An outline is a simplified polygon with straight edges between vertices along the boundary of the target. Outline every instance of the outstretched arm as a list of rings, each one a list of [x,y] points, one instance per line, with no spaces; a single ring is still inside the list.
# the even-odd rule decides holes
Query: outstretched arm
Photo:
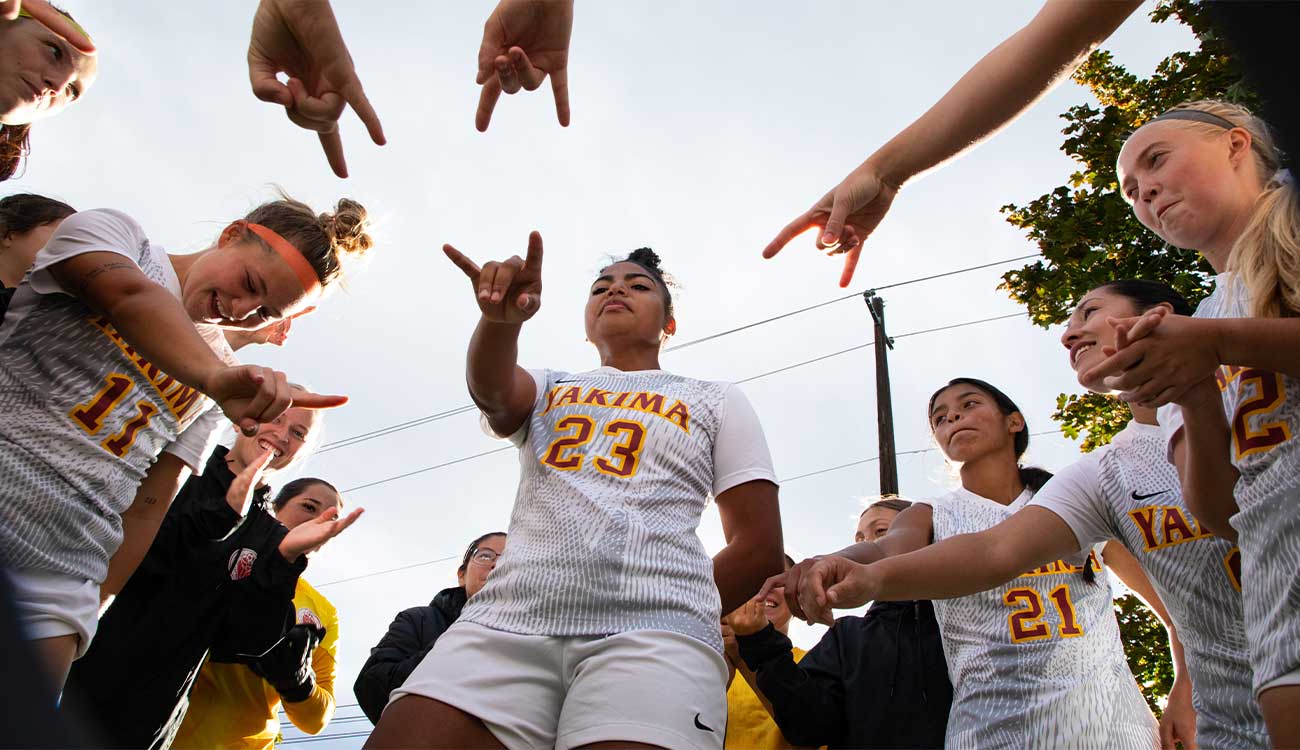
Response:
[[[1063,80],[1141,4],[1138,0],[1115,0],[1108,2],[1079,2],[1075,0],[1049,0],[1029,23],[986,55],[931,108],[872,155],[812,207],[781,230],[764,251],[765,258],[775,255],[794,237],[815,226],[824,229],[816,244],[847,253],[840,285],[846,287],[852,277],[862,245],[887,212],[897,190],[907,181],[956,157],[996,133]]]

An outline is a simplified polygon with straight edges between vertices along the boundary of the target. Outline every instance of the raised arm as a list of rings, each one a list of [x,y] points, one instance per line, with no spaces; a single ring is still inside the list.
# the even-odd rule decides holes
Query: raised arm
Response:
[[[531,412],[536,395],[536,385],[531,375],[518,365],[518,340],[523,324],[540,309],[543,246],[540,234],[535,231],[530,233],[526,258],[513,257],[503,262],[490,262],[481,267],[450,245],[443,245],[445,254],[470,280],[482,315],[471,339],[467,359],[467,381],[471,397],[485,415],[494,432],[501,436],[511,435],[523,425]]]
[[[811,208],[786,226],[766,248],[763,256],[772,257],[797,235],[815,226],[824,228],[817,247],[839,246],[847,255],[840,286],[848,285],[862,245],[887,212],[896,192],[907,181],[960,155],[1010,123],[1056,85],[1068,78],[1092,50],[1108,37],[1141,3],[1136,0],[1113,0],[1106,2],[1080,2],[1076,0],[1048,0],[1035,17],[1025,26],[988,53],[932,107],[873,154]]]

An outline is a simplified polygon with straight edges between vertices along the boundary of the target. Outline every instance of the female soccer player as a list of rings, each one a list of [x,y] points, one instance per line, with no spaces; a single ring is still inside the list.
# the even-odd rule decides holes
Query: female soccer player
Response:
[[[1107,561],[1153,607],[1169,629],[1178,671],[1161,724],[1163,745],[1172,749],[1175,741],[1207,748],[1264,747],[1269,739],[1250,685],[1251,670],[1242,615],[1239,550],[1230,542],[1213,536],[1199,524],[1182,499],[1177,472],[1165,459],[1166,446],[1153,408],[1131,405],[1133,420],[1112,442],[1056,474],[1025,507],[1000,524],[984,531],[950,538],[914,553],[885,559],[862,570],[863,590],[854,583],[834,590],[846,600],[965,596],[1014,580],[1020,573],[1116,539],[1137,559],[1154,592],[1144,590],[1143,576],[1132,575],[1107,547]],[[1156,282],[1124,280],[1103,285],[1082,297],[1062,337],[1072,368],[1083,374],[1102,361],[1117,344],[1116,319],[1128,319],[1158,307],[1180,315],[1190,314],[1190,306],[1172,288]],[[1188,698],[1195,709],[1195,728],[1180,719],[1177,713]],[[1104,392],[1104,385],[1091,380],[1084,385]]]
[[[1275,747],[1300,746],[1300,532],[1300,473],[1295,470],[1300,449],[1292,437],[1300,427],[1300,355],[1295,343],[1300,333],[1300,197],[1289,174],[1278,172],[1280,155],[1265,124],[1237,105],[1202,100],[1178,106],[1135,131],[1121,149],[1118,166],[1122,188],[1142,224],[1174,246],[1198,250],[1218,273],[1214,291],[1189,318],[1152,311],[1142,318],[1125,320],[1126,339],[1118,352],[1081,375],[1081,380],[1103,382],[1131,403],[1161,407],[1160,424],[1171,438],[1171,455],[1180,470],[1184,499],[1205,527],[1240,544],[1244,614],[1256,692]]]
[[[506,548],[507,536],[504,532],[490,532],[471,541],[456,572],[459,585],[439,592],[427,606],[409,608],[399,613],[377,645],[373,647],[356,680],[354,693],[361,708],[372,723],[377,724],[392,691],[400,687],[433,647],[437,640],[460,616],[466,602],[481,590]]]
[[[16,194],[0,199],[0,320],[2,320],[10,298],[33,262],[37,252],[45,245],[53,232],[64,219],[76,212],[74,208],[60,201],[33,194]]]
[[[482,315],[468,350],[468,387],[493,434],[509,437],[520,449],[520,486],[510,526],[510,547],[486,585],[395,695],[367,747],[686,747],[721,749],[726,721],[726,672],[718,623],[721,616],[751,598],[765,577],[780,571],[783,557],[776,481],[761,427],[745,396],[732,384],[698,380],[659,369],[660,346],[676,329],[670,292],[654,252],[644,248],[603,269],[592,284],[585,312],[585,332],[600,356],[600,368],[579,373],[522,369],[516,362],[520,328],[540,307],[542,246],[540,234],[531,234],[526,258],[479,266],[448,245],[445,252],[471,280]],[[716,498],[728,544],[711,562],[694,530],[711,493]]]
[[[68,13],[53,9],[45,0],[27,0],[16,20],[0,22],[0,88],[0,181],[12,178],[30,148],[29,140],[32,123],[54,116],[81,98],[96,80],[98,63],[93,44]]]
[[[298,576],[289,601],[282,586],[270,597],[237,595],[225,619],[229,622],[249,622],[260,619],[281,623],[286,603],[291,607],[293,624],[275,646],[255,660],[228,661],[232,644],[220,642],[201,669],[189,694],[189,707],[173,744],[179,748],[238,748],[242,750],[272,750],[281,731],[280,710],[301,731],[315,735],[325,728],[333,716],[336,704],[334,687],[340,621],[336,607],[302,576]],[[307,476],[288,483],[277,494],[269,509],[254,509],[266,517],[260,522],[270,538],[288,538],[290,532],[331,512],[336,515],[342,510],[342,499],[331,483]],[[240,544],[251,543],[242,527],[236,534],[246,537]],[[217,641],[232,641],[225,633]]]
[[[269,487],[261,480],[287,470],[309,456],[321,430],[321,414],[305,408],[291,408],[252,437],[239,435],[229,450],[219,446],[214,450],[201,475],[189,478],[172,504],[144,560],[99,620],[98,632],[87,653],[73,664],[64,694],[64,704],[88,720],[116,747],[166,747],[186,715],[187,695],[210,649],[232,662],[235,654],[262,654],[276,644],[297,621],[295,601],[299,593],[310,599],[313,591],[295,587],[306,564],[305,553],[347,528],[361,511],[340,519],[340,498],[329,484],[317,479],[289,482],[271,503]],[[319,696],[291,711],[304,716],[324,707]],[[189,746],[219,746],[207,739]],[[238,726],[247,728],[253,719],[246,717]]]
[[[944,599],[918,589],[893,598],[933,598],[954,690],[946,747],[1075,747],[1150,748],[1158,744],[1157,727],[1128,668],[1120,641],[1108,583],[1095,579],[1095,564],[1090,552],[1080,557],[1077,565],[1054,559],[1035,569],[1020,568],[961,597]],[[983,381],[959,377],[932,395],[928,415],[937,445],[949,460],[960,464],[961,488],[937,500],[918,502],[900,514],[880,541],[859,543],[819,561],[801,564],[784,581],[795,614],[829,621],[829,606],[854,607],[869,600],[857,596],[826,600],[817,585],[833,570],[869,570],[867,563],[923,549],[947,539],[993,528],[1029,503],[1052,475],[1039,469],[1020,468],[1017,462],[1028,446],[1028,430],[1021,412],[1005,394]]]
[[[60,684],[75,653],[83,653],[92,637],[109,560],[126,538],[131,549],[145,550],[186,469],[200,467],[222,418],[205,394],[248,434],[293,404],[307,408],[336,406],[347,399],[292,391],[285,375],[266,368],[237,365],[217,327],[257,329],[308,307],[340,274],[340,256],[365,252],[370,245],[364,208],[344,198],[335,213],[318,215],[305,205],[285,198],[262,205],[225,228],[216,244],[196,254],[170,256],[150,241],[135,220],[113,209],[84,211],[66,219],[51,238],[13,298],[0,331],[0,392],[4,392],[5,419],[0,421],[0,474],[6,477],[0,504],[0,558],[17,588],[20,617],[51,665],[54,684]],[[124,531],[123,513],[130,506],[144,510]]]

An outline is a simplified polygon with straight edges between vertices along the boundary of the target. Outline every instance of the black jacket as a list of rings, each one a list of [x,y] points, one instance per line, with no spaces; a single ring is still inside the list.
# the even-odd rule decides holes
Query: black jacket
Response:
[[[189,478],[175,498],[145,559],[99,622],[98,630],[85,656],[73,663],[63,695],[63,704],[86,719],[109,747],[164,748],[170,744],[186,710],[190,688],[208,652],[260,654],[272,646],[294,622],[293,594],[305,561],[288,564],[277,550],[287,530],[263,508],[269,490],[258,489],[248,515],[242,518],[226,503],[226,493],[234,477],[225,460],[226,448],[216,448],[202,475]]]
[[[835,748],[937,748],[943,746],[952,693],[937,623],[930,601],[876,602],[863,617],[841,616],[818,643],[798,664],[794,663],[789,639],[770,625],[761,632],[736,638],[741,656],[757,676],[758,687],[771,704],[776,724],[791,744]]]
[[[362,710],[372,722],[377,724],[391,692],[402,685],[410,674],[429,652],[437,639],[459,616],[467,599],[464,587],[454,587],[439,592],[428,606],[413,607],[398,614],[379,643],[373,648],[354,685],[354,693]]]

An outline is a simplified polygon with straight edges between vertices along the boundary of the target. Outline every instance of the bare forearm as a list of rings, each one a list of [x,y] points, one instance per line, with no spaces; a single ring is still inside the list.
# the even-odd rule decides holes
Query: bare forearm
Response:
[[[870,157],[887,183],[897,187],[911,178],[953,158],[999,131],[1072,73],[1093,49],[1112,33],[1139,4],[1130,0],[1119,2],[1080,2],[1076,0],[1058,0],[1047,3],[1031,22],[986,55],[929,110]]]
[[[226,366],[214,353],[197,331],[194,324],[176,299],[165,289],[156,285],[142,285],[139,289],[116,300],[109,309],[103,311],[126,342],[152,363],[177,380],[199,390],[205,390],[212,374]]]
[[[143,479],[132,504],[122,515],[123,541],[111,559],[107,576],[101,587],[101,603],[120,592],[149,551],[170,505],[189,473],[188,467],[174,455],[163,453]]]
[[[1201,405],[1182,407],[1184,422],[1180,445],[1176,447],[1181,453],[1179,469],[1184,499],[1199,522],[1217,535],[1235,541],[1236,534],[1227,521],[1237,510],[1234,494],[1238,474],[1230,459],[1232,449],[1230,430],[1220,403],[1206,403]]]
[[[757,594],[767,578],[782,571],[784,563],[780,535],[770,543],[751,543],[735,538],[714,557],[714,578],[720,594],[723,612],[732,612]]]
[[[518,364],[518,341],[522,324],[495,323],[481,318],[472,336],[467,357],[467,382],[473,400],[490,418],[504,414],[509,410]]]
[[[1222,364],[1259,369],[1300,378],[1300,318],[1221,318],[1205,320],[1205,325],[1210,328],[1214,336],[1216,352]]]
[[[1026,565],[1020,568],[1003,565],[989,555],[988,543],[976,534],[963,534],[905,555],[884,558],[871,567],[879,575],[880,587],[877,599],[887,601],[918,599],[943,599],[963,596],[983,591],[1006,582],[1032,566]]]

